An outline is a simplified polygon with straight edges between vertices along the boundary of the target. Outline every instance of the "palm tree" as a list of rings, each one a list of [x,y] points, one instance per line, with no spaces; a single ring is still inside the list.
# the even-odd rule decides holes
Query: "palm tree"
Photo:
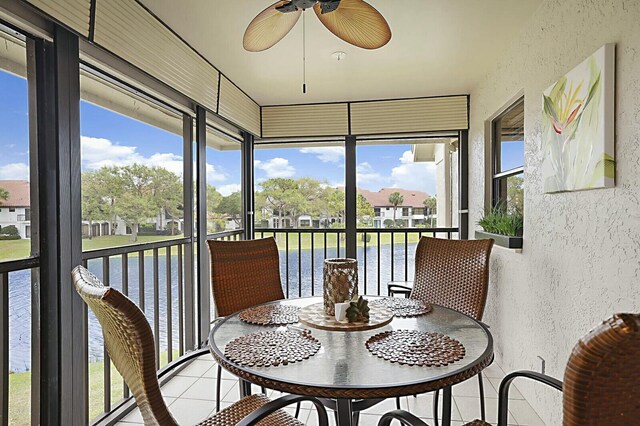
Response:
[[[9,196],[9,192],[5,189],[4,188],[0,188],[0,205],[4,204],[2,202],[7,200]]]
[[[404,201],[404,197],[398,192],[393,192],[389,197],[388,201],[393,207],[393,219],[394,227],[396,227],[396,216],[397,208],[400,204],[401,206]]]
[[[437,204],[436,201],[436,197],[429,197],[423,201],[423,203],[427,211],[427,216],[429,219],[429,226],[431,227],[433,226],[432,219],[432,215],[436,213],[436,208]]]

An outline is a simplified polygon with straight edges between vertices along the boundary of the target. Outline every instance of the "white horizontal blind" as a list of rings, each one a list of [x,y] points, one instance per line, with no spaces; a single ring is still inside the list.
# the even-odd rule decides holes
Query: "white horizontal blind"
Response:
[[[220,84],[220,94],[218,114],[255,135],[260,137],[260,106],[225,77],[221,75]]]
[[[90,16],[91,0],[26,0],[55,19],[66,25],[86,37],[89,35],[90,21]]]
[[[262,112],[262,123],[263,137],[278,137],[335,136],[347,135],[349,130],[348,121],[348,105],[344,103],[334,103],[332,104],[321,104],[263,107]]]
[[[354,135],[400,133],[425,132],[468,129],[468,96],[443,97],[384,101],[351,103],[351,130]]]
[[[155,77],[211,110],[216,111],[218,87],[218,71],[209,64],[142,7],[133,0],[97,0],[95,21],[94,42],[100,45],[151,75]]]

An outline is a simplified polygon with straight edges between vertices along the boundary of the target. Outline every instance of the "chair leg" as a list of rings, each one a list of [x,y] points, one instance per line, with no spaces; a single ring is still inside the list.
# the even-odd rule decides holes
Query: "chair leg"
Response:
[[[296,405],[296,408],[294,417],[295,417],[297,420],[300,412],[301,404],[299,401]]]
[[[221,382],[222,368],[219,364],[217,368],[216,397],[216,412],[220,412],[221,397],[220,392],[221,394]]]
[[[481,420],[485,421],[486,420],[486,416],[485,397],[484,389],[483,376],[481,371],[478,375],[479,390],[480,400]]]
[[[434,424],[435,426],[439,426],[438,412],[439,398],[439,390],[436,390],[434,394],[433,412],[434,420]]]
[[[399,411],[401,408],[400,398],[396,397],[396,407]]]

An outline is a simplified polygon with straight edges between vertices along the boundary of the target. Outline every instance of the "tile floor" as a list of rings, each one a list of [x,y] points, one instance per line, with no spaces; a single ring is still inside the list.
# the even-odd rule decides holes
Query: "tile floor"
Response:
[[[162,387],[163,396],[174,416],[180,425],[193,425],[215,413],[215,381],[217,370],[215,363],[207,354],[193,361],[178,374]],[[453,387],[454,404],[452,415],[452,426],[460,426],[479,417],[479,401],[477,381],[473,379]],[[511,391],[509,425],[544,426],[545,424],[513,385]],[[485,387],[487,415],[489,421],[495,424],[497,415],[497,388],[505,372],[495,363],[485,370]],[[401,398],[402,408],[408,408],[414,414],[432,424],[432,394]],[[223,408],[240,399],[237,379],[228,372],[224,371],[221,391]],[[387,400],[361,413],[360,426],[376,426],[380,415],[395,408],[395,400]],[[310,405],[303,405],[299,419],[309,425],[316,425],[318,420]],[[119,424],[125,426],[143,423],[139,411],[135,410],[124,418]],[[273,398],[280,396],[279,392],[271,391],[269,395]],[[330,414],[330,424],[334,423]]]

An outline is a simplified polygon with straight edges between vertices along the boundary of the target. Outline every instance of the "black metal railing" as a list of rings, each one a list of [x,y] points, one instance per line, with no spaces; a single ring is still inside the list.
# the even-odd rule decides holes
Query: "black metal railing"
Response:
[[[170,369],[172,364],[185,354],[197,348],[199,342],[195,342],[195,323],[197,304],[193,303],[196,285],[193,273],[186,273],[188,268],[195,268],[193,252],[195,245],[191,238],[178,238],[163,241],[87,251],[83,253],[83,265],[99,277],[106,285],[119,289],[139,306],[149,321],[155,338],[155,357],[159,371]],[[89,357],[89,384],[90,418],[97,422],[127,402],[130,396],[129,390],[118,373],[112,366],[104,345],[101,328],[90,311],[86,317],[88,333]],[[206,239],[227,240],[236,240],[244,238],[244,229],[209,234]],[[96,374],[95,369],[101,370],[101,374]]]
[[[449,227],[445,228],[361,228],[357,230],[357,258],[359,262],[359,289],[362,294],[379,295],[386,295],[386,282],[394,280],[413,280],[415,247],[420,237],[425,236],[452,239],[458,238],[458,228]],[[291,229],[257,228],[255,232],[255,238],[274,237],[279,247],[280,257],[281,277],[285,293],[288,298],[320,295],[322,290],[322,271],[324,259],[332,257],[344,257],[346,253],[345,240],[347,232],[343,229],[313,229],[309,228]]]

